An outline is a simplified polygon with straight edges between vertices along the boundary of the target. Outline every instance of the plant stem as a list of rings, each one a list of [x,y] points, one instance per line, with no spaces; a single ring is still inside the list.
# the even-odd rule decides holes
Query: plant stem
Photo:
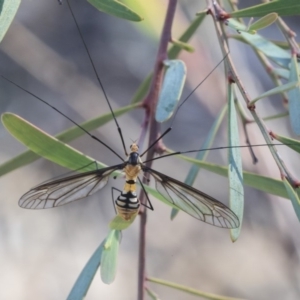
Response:
[[[263,136],[278,167],[280,174],[281,178],[286,177],[295,188],[296,182],[285,165],[284,161],[281,159],[275,146],[273,146],[268,130],[263,121],[259,116],[256,110],[255,105],[250,105],[251,100],[249,95],[244,87],[244,86],[238,75],[237,71],[233,63],[225,38],[225,34],[223,28],[220,24],[223,19],[218,16],[226,16],[227,13],[219,6],[217,2],[213,2],[208,6],[210,7],[209,12],[213,18],[214,23],[221,48],[221,50],[224,56],[226,55],[226,62],[228,66],[231,73],[231,77],[237,85],[246,104],[254,120],[258,126]]]
[[[144,109],[145,107],[146,120],[149,120],[150,129],[149,138],[149,145],[151,145],[157,138],[159,130],[159,126],[154,118],[154,114],[161,86],[164,68],[163,67],[163,60],[167,59],[167,52],[168,44],[171,39],[171,31],[177,3],[177,0],[169,0],[165,19],[155,64],[152,82],[148,94],[143,102]],[[146,223],[147,217],[146,210],[142,205],[140,213],[140,224],[139,247],[138,285],[138,300],[143,300],[145,296],[145,285],[146,271],[145,267],[146,247]],[[155,148],[153,146],[147,153],[146,161],[151,160],[154,156],[155,152]],[[142,204],[147,200],[142,190],[140,197],[140,200]],[[143,183],[148,183],[148,176],[146,173],[143,179]],[[149,167],[151,167],[152,162],[150,161],[145,164]]]

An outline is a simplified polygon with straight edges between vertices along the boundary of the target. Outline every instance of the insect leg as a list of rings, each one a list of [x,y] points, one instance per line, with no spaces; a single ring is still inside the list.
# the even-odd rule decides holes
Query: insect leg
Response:
[[[152,205],[148,195],[145,189],[144,185],[140,179],[138,176],[138,178],[139,182],[144,192],[147,199],[147,203],[149,203],[149,206],[146,204],[141,203],[141,205],[142,205],[149,209],[153,211],[154,209]]]
[[[117,213],[115,205],[116,199],[115,201],[114,195],[114,191],[119,191],[117,192],[122,193],[122,191],[114,187],[111,188],[112,198],[113,204],[116,215]]]

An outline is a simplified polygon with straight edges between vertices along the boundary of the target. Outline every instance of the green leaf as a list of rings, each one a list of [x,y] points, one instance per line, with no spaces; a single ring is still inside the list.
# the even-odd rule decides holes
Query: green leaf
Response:
[[[104,283],[109,284],[113,282],[115,277],[117,266],[117,259],[119,247],[120,239],[120,231],[118,230],[111,230],[105,241],[105,243],[103,247],[101,258],[101,266],[100,270],[101,278]]]
[[[144,19],[140,16],[138,14],[122,3],[118,1],[114,0],[88,0],[89,3],[99,10],[108,14],[124,19],[131,21],[137,21],[135,22],[141,21]]]
[[[295,53],[292,56],[290,70],[289,83],[291,84],[296,81],[298,84],[297,88],[293,89],[288,92],[288,98],[289,102],[288,103],[289,111],[291,126],[293,130],[296,135],[300,135],[300,82],[300,75],[298,67],[297,57]]]
[[[150,288],[146,286],[145,289],[150,299],[155,300],[160,300],[158,295],[155,293],[150,289],[148,289]]]
[[[150,277],[149,278],[148,276],[147,281],[165,286],[178,290],[182,291],[186,293],[202,297],[206,299],[215,300],[240,300],[237,298],[227,297],[225,296],[208,293],[198,290],[185,286],[181,285],[171,282],[156,278]]]
[[[255,32],[262,29],[267,27],[274,23],[277,19],[278,18],[278,14],[274,13],[269,13],[271,14],[266,15],[250,25],[249,27],[249,31],[252,32],[254,31]]]
[[[171,42],[173,42],[171,43],[177,46],[186,51],[191,53],[194,52],[194,47],[193,47],[190,45],[186,43],[173,39],[172,40]]]
[[[283,181],[285,187],[287,191],[289,198],[291,201],[294,209],[299,221],[300,221],[300,202],[299,198],[297,194],[286,178],[284,178]]]
[[[87,293],[91,283],[100,265],[100,260],[103,248],[104,242],[106,241],[103,241],[98,247],[85,266],[81,272],[67,298],[67,300],[81,300],[85,297]]]
[[[276,134],[273,131],[272,133],[272,137],[277,140],[284,144],[295,151],[299,153],[300,153],[300,141]]]
[[[165,73],[164,79],[162,87],[157,104],[155,117],[157,122],[164,122],[168,120],[172,116],[174,111],[181,96],[186,77],[186,67],[183,61],[179,60],[168,60],[163,63],[168,67]]]
[[[289,70],[288,70],[281,68],[274,68],[273,71],[275,74],[284,79],[288,80],[290,75],[289,72],[290,74]]]
[[[273,95],[281,93],[286,91],[293,90],[297,87],[299,87],[300,83],[296,81],[295,81],[282,85],[278,86],[262,94],[256,98],[252,100],[249,104],[249,105],[256,104],[254,103],[261,99],[272,96]]]
[[[0,176],[1,176],[23,166],[35,161],[41,157],[30,150],[28,150],[1,165],[0,166]],[[112,117],[111,113],[108,113],[85,122],[79,124],[88,131],[91,131],[105,124],[110,121]],[[86,133],[77,126],[74,126],[70,128],[55,136],[59,140],[67,143],[85,134]],[[133,109],[134,108],[139,106],[139,104],[133,104],[114,111],[116,117],[121,115]]]
[[[240,223],[239,228],[231,229],[230,232],[231,239],[234,243],[237,240],[240,234],[242,224],[244,208],[244,200],[243,177],[242,161],[241,157],[240,148],[236,147],[240,145],[239,134],[237,117],[234,100],[233,84],[229,83],[228,86],[228,129],[229,147],[233,147],[228,149],[228,159],[229,163],[228,167],[229,189],[229,201],[231,210],[236,214],[239,219]]]
[[[115,230],[123,230],[127,228],[132,224],[136,217],[136,215],[131,218],[131,219],[127,221],[123,219],[123,218],[118,215],[116,215],[113,220],[109,223],[109,228]]]
[[[208,154],[209,150],[208,150],[211,146],[214,140],[226,113],[227,109],[227,105],[223,107],[223,108],[218,115],[208,133],[204,142],[201,147],[200,151],[197,154],[195,159],[200,160],[205,160]],[[200,170],[199,166],[195,165],[193,165],[190,169],[188,174],[185,180],[185,183],[191,186],[193,186],[195,180]],[[177,214],[178,214],[179,210],[173,208],[171,212],[171,220],[173,220]]]
[[[289,198],[286,190],[284,185],[282,181],[268,177],[244,171],[243,174],[244,184],[264,192],[282,197]],[[207,170],[225,177],[228,177],[228,169],[227,167],[214,164],[203,161],[201,161],[182,155],[178,155],[178,157],[197,165]],[[171,150],[167,149],[168,154],[173,152]],[[297,194],[300,195],[300,191],[297,190]]]
[[[1,42],[5,35],[9,27],[13,20],[21,2],[21,0],[0,0],[0,42]]]
[[[280,16],[293,15],[299,15],[300,13],[300,4],[299,0],[276,0],[278,1],[274,1],[257,5],[230,13],[230,17],[238,18],[241,17],[260,17],[266,15],[270,13],[276,13]]]
[[[257,50],[261,51],[264,54],[273,61],[279,65],[286,68],[289,68],[290,60],[290,54],[288,51],[284,50],[275,44],[264,38],[258,34],[253,35],[246,32],[241,32],[240,35],[245,41]],[[241,26],[240,23],[235,20],[231,19],[230,21],[232,25]]]
[[[2,115],[2,121],[7,130],[17,139],[35,153],[49,160],[69,169],[74,170],[81,169],[82,172],[96,169],[95,168],[95,164],[91,164],[96,161],[73,148],[65,144],[39,129],[30,123],[18,116],[10,113],[6,113]],[[99,167],[105,167],[104,164],[97,162]],[[81,167],[86,166],[85,169]]]

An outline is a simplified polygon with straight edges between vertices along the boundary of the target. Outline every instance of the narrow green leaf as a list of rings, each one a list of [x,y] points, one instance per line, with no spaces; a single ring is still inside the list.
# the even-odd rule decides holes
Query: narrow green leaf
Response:
[[[300,153],[300,141],[276,134],[273,131],[272,133],[272,137],[297,152]]]
[[[204,149],[209,149],[215,139],[217,133],[223,120],[227,110],[227,105],[225,105],[218,115],[208,133],[204,142],[201,147],[200,151],[197,154],[195,159],[200,160],[205,160],[208,154],[209,150],[201,150]],[[185,183],[191,186],[193,185],[196,178],[200,170],[199,166],[195,165],[192,165],[187,176],[185,180]],[[173,208],[171,211],[171,220],[173,220],[178,213],[178,209]]]
[[[281,180],[274,179],[269,177],[267,177],[244,171],[243,174],[244,184],[264,192],[282,197],[289,198],[286,190]],[[181,158],[194,164],[196,164],[202,168],[225,177],[228,177],[228,169],[227,167],[214,164],[203,161],[201,161],[182,155],[178,155],[177,157]],[[167,152],[172,154],[172,151],[168,149]],[[300,191],[297,190],[297,194],[300,195]]]
[[[289,72],[290,74],[289,70],[288,70],[281,68],[274,68],[273,71],[275,74],[284,79],[288,80],[290,75]]]
[[[150,289],[146,286],[145,289],[147,293],[150,298],[150,299],[155,300],[160,300],[157,294],[155,293]]]
[[[0,3],[0,42],[1,42],[5,35],[9,27],[13,20],[21,2],[21,0],[1,0]]]
[[[115,230],[123,230],[127,228],[132,224],[136,217],[136,215],[131,218],[131,220],[127,221],[122,218],[118,215],[116,215],[113,220],[109,223],[109,228]]]
[[[208,293],[198,290],[182,285],[180,285],[176,283],[171,282],[156,278],[150,277],[148,277],[147,280],[148,281],[172,288],[194,295],[202,297],[206,299],[215,300],[240,300],[237,298],[227,297],[225,296]]]
[[[290,54],[288,51],[284,50],[275,44],[264,38],[261,35],[257,34],[253,35],[246,32],[241,32],[240,35],[245,41],[257,50],[263,52],[266,56],[279,65],[286,68],[289,68],[290,60]],[[231,24],[235,25],[236,26],[241,26],[240,23],[235,20],[231,19],[230,20]]]
[[[177,46],[186,51],[191,53],[194,52],[194,47],[193,47],[190,45],[186,43],[182,42],[178,40],[172,39],[171,43],[172,41],[172,45],[173,44]]]
[[[295,81],[282,85],[278,86],[262,94],[256,98],[251,101],[249,105],[251,105],[258,101],[259,100],[264,98],[269,97],[273,95],[281,93],[286,91],[293,90],[297,87],[299,87],[300,83],[296,81]]]
[[[229,201],[231,210],[236,214],[240,221],[240,225],[238,228],[232,229],[230,231],[231,240],[234,242],[237,240],[240,234],[242,224],[244,208],[244,200],[243,177],[242,160],[240,151],[241,149],[235,147],[240,145],[239,136],[238,123],[234,99],[233,84],[229,83],[228,86],[228,129],[229,147],[234,147],[228,149],[228,161],[229,195]]]
[[[262,29],[267,27],[274,23],[277,19],[278,18],[278,14],[276,13],[271,13],[264,16],[255,22],[250,25],[249,27],[249,31],[255,31],[255,32]]]
[[[35,153],[49,160],[72,170],[77,170],[81,168],[81,171],[89,171],[95,169],[95,165],[91,163],[96,161],[73,148],[63,143],[39,129],[30,123],[18,116],[10,113],[6,113],[2,115],[2,121],[7,130],[17,139]],[[97,162],[99,168],[106,166],[104,164]],[[87,166],[86,168],[82,168],[83,166]]]
[[[136,22],[141,21],[144,19],[128,7],[122,3],[116,0],[88,0],[89,3],[99,10],[108,14],[124,19],[131,21],[135,21]]]
[[[30,150],[28,150],[6,162],[0,166],[0,176],[4,175],[18,168],[26,165],[30,163],[35,161],[41,157]],[[110,121],[112,118],[111,112],[98,117],[92,119],[82,123],[80,125],[87,130],[91,131],[105,124]],[[67,143],[85,134],[79,127],[74,126],[54,136],[59,140]],[[130,105],[114,111],[116,117],[121,115],[139,106],[139,104]]]
[[[266,15],[270,13],[276,13],[280,16],[293,15],[299,15],[300,13],[300,4],[299,0],[276,0],[278,1],[274,1],[253,6],[240,10],[230,13],[230,17],[238,18],[243,17],[260,17]]]
[[[300,82],[300,75],[298,67],[297,57],[295,53],[294,55],[293,53],[291,61],[290,70],[289,83],[292,83],[291,84],[296,81],[298,83],[297,88],[293,89],[288,92],[289,107],[289,111],[291,126],[293,130],[296,135],[300,135]]]
[[[157,122],[164,122],[168,120],[172,116],[174,111],[181,96],[186,77],[186,68],[184,62],[180,60],[168,60],[163,62],[167,66],[161,91],[159,97],[156,109],[156,113],[155,117]]]
[[[297,194],[286,178],[284,178],[283,181],[285,187],[287,191],[289,198],[291,201],[294,209],[299,221],[300,221],[300,202],[299,198]]]
[[[248,27],[246,25],[236,21],[232,19],[228,19],[225,24],[229,27],[235,30],[239,33],[243,32],[247,32],[248,31]],[[249,32],[251,33],[249,34],[254,34],[254,31],[253,33]]]
[[[109,284],[113,282],[115,277],[117,266],[117,259],[119,247],[120,239],[120,231],[118,230],[111,230],[109,234],[106,239],[105,243],[103,247],[101,258],[101,266],[100,270],[101,278],[104,283]]]
[[[74,285],[67,298],[67,300],[81,300],[85,297],[87,293],[91,283],[100,265],[100,260],[103,248],[104,242],[106,241],[103,241],[98,247],[85,266],[81,272]]]

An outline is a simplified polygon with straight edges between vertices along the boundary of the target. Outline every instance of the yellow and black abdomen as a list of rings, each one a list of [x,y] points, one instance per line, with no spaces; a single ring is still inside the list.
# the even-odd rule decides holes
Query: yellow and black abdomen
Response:
[[[127,221],[132,219],[139,212],[140,202],[137,197],[137,195],[135,191],[128,191],[124,190],[118,197],[116,201],[115,201],[117,213],[125,220]]]

